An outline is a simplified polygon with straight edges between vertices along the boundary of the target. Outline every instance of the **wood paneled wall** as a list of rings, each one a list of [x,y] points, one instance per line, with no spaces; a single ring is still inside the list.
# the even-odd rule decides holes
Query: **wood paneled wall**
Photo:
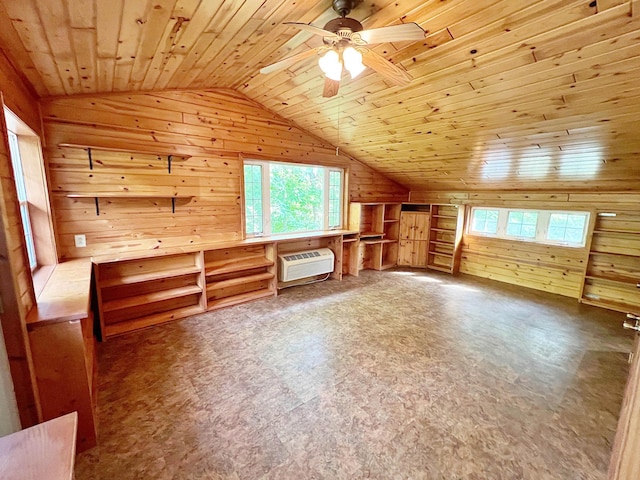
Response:
[[[0,294],[2,298],[2,308],[0,316],[22,426],[27,427],[35,424],[38,420],[36,398],[31,370],[30,352],[28,343],[25,320],[27,314],[35,304],[35,296],[27,258],[9,150],[4,114],[0,111]],[[5,104],[36,132],[40,131],[39,113],[36,99],[6,58],[4,52],[0,49],[0,107]]]
[[[588,256],[588,242],[586,248],[572,248],[474,236],[464,234],[463,239],[460,272],[576,298],[580,297],[583,276]],[[640,193],[543,193],[483,192],[468,193],[456,192],[411,192],[410,197],[411,202],[464,204],[474,206],[549,209],[602,212],[638,211],[640,203]]]
[[[46,144],[45,155],[51,178],[50,187],[58,237],[58,252],[65,258],[164,248],[241,239],[241,233],[242,157],[349,166],[349,195],[351,201],[402,201],[408,198],[407,190],[349,157],[337,154],[334,147],[307,133],[240,94],[229,90],[209,90],[68,97],[43,100],[42,107]],[[58,146],[67,143],[126,149],[149,154],[92,151],[93,170],[89,168],[87,154],[83,149]],[[120,197],[98,198],[99,215],[93,198],[70,198],[73,194],[90,195],[94,193],[108,196],[116,192]],[[76,234],[86,234],[87,247],[78,248],[73,245]],[[174,156],[170,174],[167,168],[166,154],[191,156],[185,160]],[[177,196],[174,214],[171,209],[171,196]],[[135,198],[150,195],[158,197]]]

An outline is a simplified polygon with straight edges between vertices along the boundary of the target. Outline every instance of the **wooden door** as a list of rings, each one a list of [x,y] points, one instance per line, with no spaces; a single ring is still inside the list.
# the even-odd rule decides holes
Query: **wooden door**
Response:
[[[400,218],[400,227],[399,240],[413,240],[413,233],[416,222],[416,214],[413,212],[402,212]]]
[[[616,435],[609,467],[608,480],[636,480],[640,478],[640,334],[637,334],[632,355],[632,360]]]

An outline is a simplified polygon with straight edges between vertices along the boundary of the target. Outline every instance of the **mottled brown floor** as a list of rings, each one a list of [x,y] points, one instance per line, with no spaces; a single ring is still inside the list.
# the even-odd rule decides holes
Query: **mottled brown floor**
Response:
[[[100,446],[77,456],[76,480],[95,479],[498,479],[604,479],[628,369],[626,361],[632,338],[620,327],[624,315],[578,304],[575,300],[468,277],[401,270],[388,272],[363,271],[360,277],[289,289],[279,296],[203,315],[111,340],[99,346],[99,388]]]

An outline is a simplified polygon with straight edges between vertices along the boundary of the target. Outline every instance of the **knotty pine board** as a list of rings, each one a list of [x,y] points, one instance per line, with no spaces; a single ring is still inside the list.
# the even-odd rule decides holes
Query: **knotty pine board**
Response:
[[[407,191],[366,166],[341,153],[337,155],[334,147],[298,128],[239,93],[223,90],[117,94],[49,99],[41,102],[46,143],[45,155],[50,176],[50,188],[58,235],[60,256],[66,258],[203,244],[226,240],[240,240],[242,232],[241,217],[242,157],[307,162],[348,167],[349,200],[354,201],[402,201],[407,199]],[[150,154],[92,151],[94,169],[90,170],[85,150],[58,146],[64,143],[122,148]],[[100,215],[96,215],[94,198],[67,198],[68,194],[100,194],[119,192],[123,198],[99,198]],[[175,214],[171,213],[171,198],[127,198],[128,195],[188,196],[176,200]],[[87,248],[76,248],[73,241],[76,234],[86,234]],[[170,175],[167,170],[166,154],[191,156],[173,159]]]

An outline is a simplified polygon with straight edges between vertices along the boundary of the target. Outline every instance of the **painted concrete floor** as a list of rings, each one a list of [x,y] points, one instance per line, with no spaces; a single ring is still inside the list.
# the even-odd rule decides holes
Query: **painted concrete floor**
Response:
[[[113,339],[99,346],[99,446],[77,456],[76,480],[95,479],[495,479],[604,479],[628,371],[627,358],[633,338],[621,328],[623,314],[578,304],[576,300],[465,276],[455,277],[416,270],[399,270],[383,272],[363,271],[361,276],[285,290],[279,296],[206,314]]]

